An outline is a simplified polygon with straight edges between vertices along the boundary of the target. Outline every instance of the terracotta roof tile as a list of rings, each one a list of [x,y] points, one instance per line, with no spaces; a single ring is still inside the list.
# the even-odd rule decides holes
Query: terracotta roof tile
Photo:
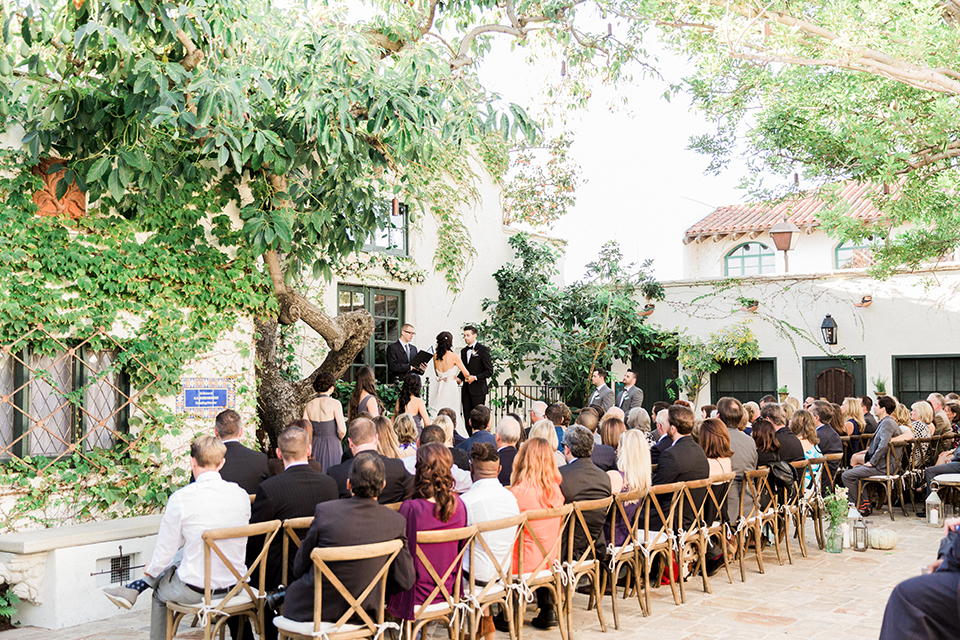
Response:
[[[790,221],[800,227],[818,227],[817,213],[827,205],[820,197],[820,190],[811,190],[799,199],[791,199],[772,205],[764,203],[725,206],[718,208],[686,230],[685,236],[688,240],[696,237],[767,230],[783,219],[785,214]],[[849,204],[851,210],[849,216],[866,221],[877,220],[883,216],[873,203],[870,196],[879,194],[880,187],[870,183],[849,182],[843,186],[838,195]]]

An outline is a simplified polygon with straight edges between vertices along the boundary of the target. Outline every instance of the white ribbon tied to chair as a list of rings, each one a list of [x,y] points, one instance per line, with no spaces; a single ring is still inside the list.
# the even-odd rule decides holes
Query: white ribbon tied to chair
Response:
[[[608,543],[607,548],[607,553],[610,557],[609,564],[609,570],[611,574],[614,572],[616,565],[616,546],[612,543]]]
[[[517,592],[519,596],[523,598],[526,603],[532,603],[534,599],[534,594],[525,580],[521,579],[516,582],[506,585],[508,589]]]
[[[202,625],[205,629],[208,623],[210,614],[223,615],[228,615],[223,611],[218,609],[214,606],[202,604],[196,614],[201,625]]]
[[[398,631],[398,634],[401,630],[399,623],[389,621],[382,623],[376,625],[377,630],[375,636],[374,634],[373,640],[380,640],[381,636],[389,629],[394,629]],[[327,636],[324,633],[323,636]]]
[[[561,564],[559,560],[554,560],[552,567],[553,572],[560,575],[561,584],[565,586],[574,584],[575,577],[574,566],[568,562],[564,562]]]

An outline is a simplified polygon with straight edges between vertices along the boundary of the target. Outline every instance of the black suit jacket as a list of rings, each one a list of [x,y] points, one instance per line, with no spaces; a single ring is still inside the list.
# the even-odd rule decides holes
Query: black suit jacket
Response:
[[[408,473],[401,460],[379,455],[384,465],[386,484],[377,501],[381,504],[389,504],[405,500],[413,493],[413,476]],[[334,466],[327,470],[327,474],[335,480],[337,484],[340,498],[349,498],[353,495],[347,488],[347,479],[354,460],[352,459]]]
[[[838,433],[829,425],[823,425],[816,430],[819,440],[819,447],[823,455],[833,453],[843,453],[843,446]],[[840,460],[828,462],[829,471],[835,482],[838,481],[837,474],[840,462]],[[829,478],[825,476],[821,478],[821,487],[823,492],[832,491]]]
[[[220,471],[221,478],[229,482],[234,482],[250,494],[256,493],[259,484],[270,476],[266,454],[248,448],[237,442],[226,442],[225,462]]]
[[[595,444],[593,449],[592,460],[594,464],[604,472],[617,469],[616,454],[614,447],[602,444]]]
[[[399,340],[387,346],[386,353],[386,357],[390,380],[395,382],[404,375],[412,370],[408,356],[401,342]],[[415,346],[411,345],[416,352],[419,352]]]
[[[471,396],[483,396],[487,394],[488,390],[488,379],[492,377],[493,373],[492,361],[489,348],[477,342],[475,345],[475,352],[468,363],[466,355],[468,348],[464,347],[461,351],[461,359],[468,372],[478,378],[475,382],[465,386]],[[461,372],[458,376],[461,380],[465,380]],[[469,419],[469,416],[464,416],[464,419]]]
[[[559,468],[562,478],[560,487],[566,503],[604,498],[611,495],[611,483],[608,475],[594,464],[591,458],[578,458]],[[602,527],[606,519],[606,512],[594,510],[584,513],[584,519],[595,542],[596,558],[601,559],[606,557],[606,542]],[[574,532],[574,561],[578,560],[587,546],[587,538],[578,520],[574,519],[571,525]]]
[[[657,472],[653,475],[653,484],[658,485],[704,479],[709,477],[709,463],[703,450],[690,436],[684,436],[675,442],[660,455]],[[690,528],[695,515],[690,508],[684,509],[682,526],[685,530]],[[659,497],[660,505],[664,515],[668,515],[671,499],[671,494],[666,494]],[[691,492],[696,508],[702,503],[706,495],[706,489]],[[659,515],[655,512],[650,514],[651,529],[658,528],[660,524]]]
[[[781,461],[790,462],[801,461],[805,459],[804,453],[802,445],[797,437],[787,426],[776,431],[776,435],[780,445],[780,449],[779,453]]]
[[[672,445],[672,439],[668,436],[663,436],[651,449],[651,464],[658,464],[662,453]]]
[[[517,454],[517,448],[514,446],[506,446],[498,452],[500,460],[501,468],[498,478],[500,482],[503,486],[509,486],[511,483],[511,477],[514,460]]]
[[[250,524],[269,521],[312,516],[315,512],[318,503],[338,499],[338,489],[335,481],[330,477],[313,469],[308,465],[298,465],[289,468],[282,473],[264,480],[257,489],[256,496],[251,508]],[[274,538],[269,551],[266,566],[266,587],[271,590],[280,584],[282,563],[282,538],[286,534],[281,530]],[[247,546],[247,566],[252,564],[262,548],[263,535],[249,539]],[[291,555],[289,559],[288,576],[292,576],[293,558],[291,545]]]
[[[416,578],[415,568],[407,547],[405,517],[369,499],[352,498],[325,502],[317,505],[314,520],[302,543],[294,561],[294,579],[287,591],[284,604],[284,617],[298,621],[312,621],[314,609],[314,566],[310,556],[313,549],[374,543],[397,539],[404,540],[404,545],[389,571],[386,588],[388,594],[407,590],[413,586]],[[338,578],[354,597],[359,596],[383,565],[382,559],[330,563]],[[322,617],[323,621],[335,621],[347,611],[347,604],[328,580],[323,580]],[[373,614],[380,597],[379,584],[363,602],[364,608]]]
[[[470,455],[471,454],[455,447],[447,447],[453,458],[454,465],[465,471],[470,472],[471,469],[470,464]]]

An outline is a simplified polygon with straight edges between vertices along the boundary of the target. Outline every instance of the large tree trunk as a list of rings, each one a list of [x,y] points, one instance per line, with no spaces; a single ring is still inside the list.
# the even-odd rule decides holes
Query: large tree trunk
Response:
[[[320,372],[328,372],[339,378],[372,336],[374,326],[372,317],[365,311],[356,311],[331,318],[306,298],[288,290],[287,296],[295,300],[299,310],[299,318],[323,336],[332,348],[322,364],[308,376],[299,382],[292,382],[283,378],[277,364],[276,351],[278,319],[257,319],[256,324],[256,369],[259,425],[258,438],[261,443],[269,441],[269,451],[273,451],[276,445],[277,437],[291,421],[301,418],[305,404],[317,395],[311,384]],[[281,321],[290,319],[284,315],[288,307],[282,300]],[[337,343],[341,344],[337,350],[333,348]]]

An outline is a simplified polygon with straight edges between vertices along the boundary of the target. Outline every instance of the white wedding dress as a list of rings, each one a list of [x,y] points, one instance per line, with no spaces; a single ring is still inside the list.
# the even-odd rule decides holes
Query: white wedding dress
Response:
[[[457,381],[458,367],[454,366],[443,373],[437,373],[438,381],[435,392],[431,393],[431,408],[438,410],[444,408],[453,409],[457,415],[457,421],[456,430],[463,436],[467,435],[461,409],[461,392]]]

